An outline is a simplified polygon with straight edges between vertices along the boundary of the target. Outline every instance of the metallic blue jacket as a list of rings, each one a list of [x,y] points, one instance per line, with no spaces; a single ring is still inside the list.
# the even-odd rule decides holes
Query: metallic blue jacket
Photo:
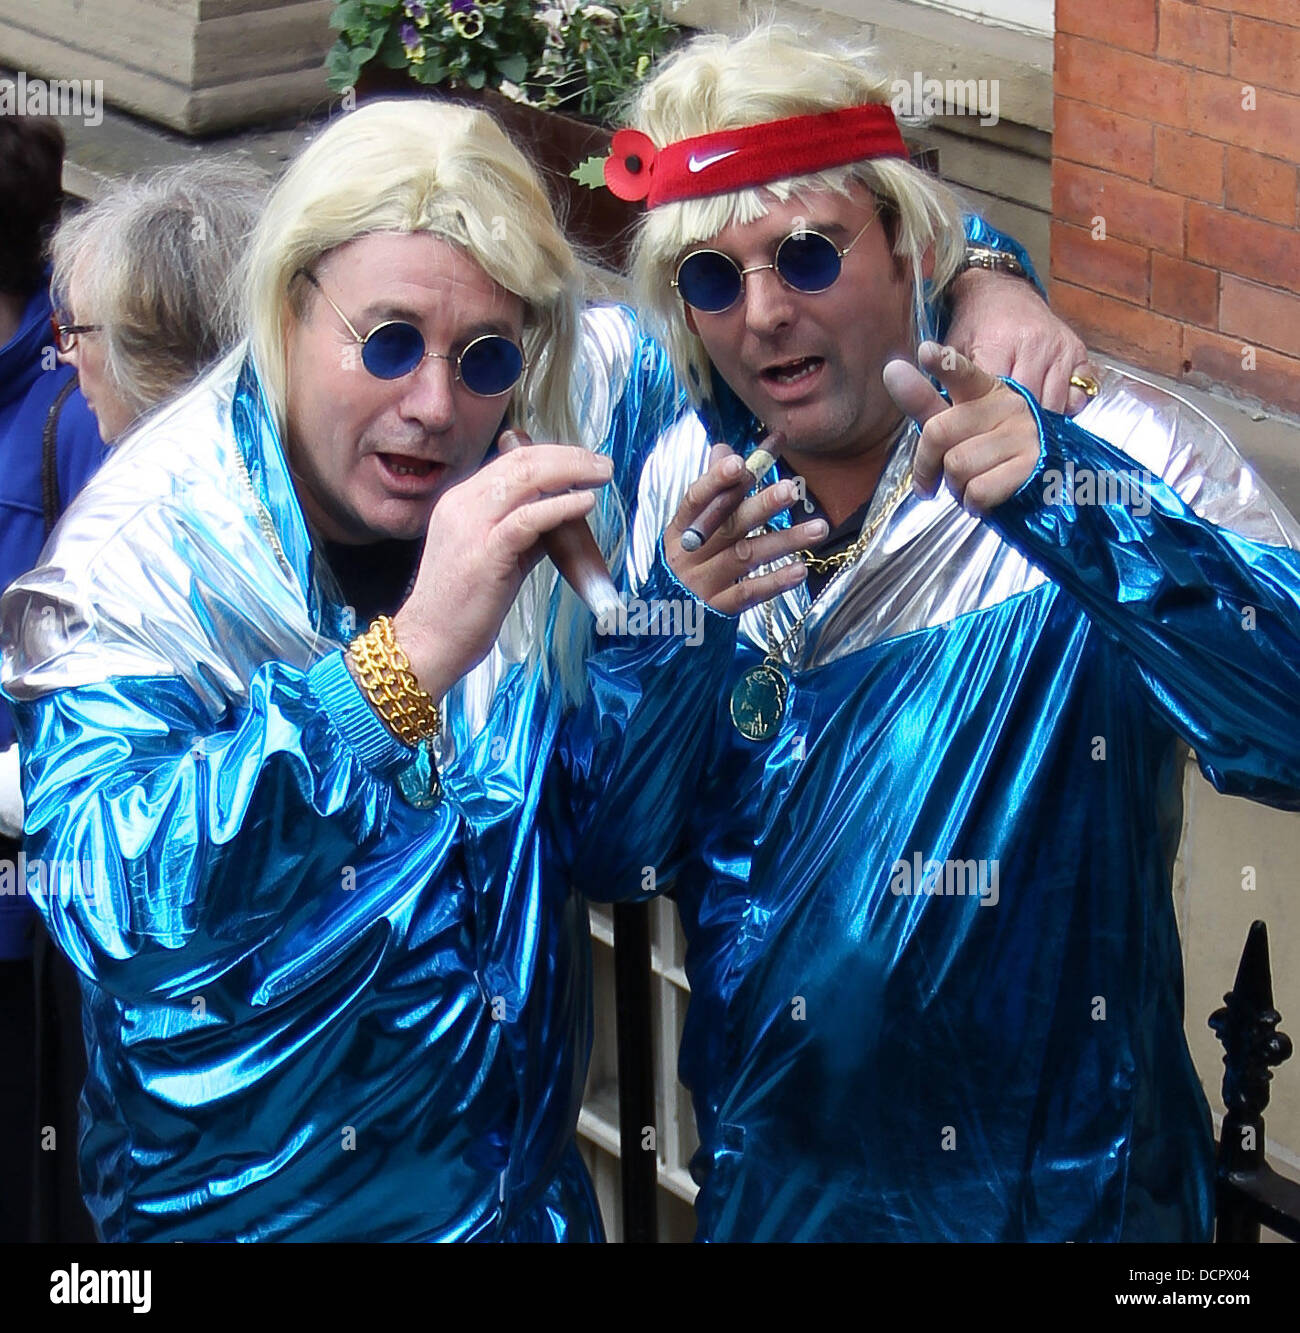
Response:
[[[1211,1118],[1184,1040],[1181,960],[1171,893],[1186,746],[1216,788],[1293,810],[1300,800],[1300,529],[1210,421],[1178,397],[1117,371],[1106,371],[1100,395],[1073,421],[1037,408],[1042,453],[1035,474],[985,521],[962,510],[944,487],[930,501],[909,494],[846,577],[828,587],[793,642],[790,696],[778,732],[764,743],[743,738],[729,716],[730,685],[769,651],[762,610],[743,614],[730,682],[716,695],[684,847],[658,870],[661,886],[675,874],[692,991],[679,1066],[698,1113],[698,1237],[707,1240],[1207,1240],[1213,1215]],[[755,423],[722,391],[704,421],[688,415],[659,440],[641,477],[632,564],[647,573],[681,492],[705,467],[710,439],[753,442]],[[641,896],[640,868],[611,856],[602,883],[611,896]],[[897,445],[876,493],[879,506],[910,463],[915,429]],[[774,602],[778,642],[809,603],[803,587]]]
[[[573,1138],[590,1040],[587,910],[560,870],[593,837],[628,820],[647,849],[682,816],[643,783],[644,767],[667,772],[688,761],[698,743],[673,660],[690,651],[693,672],[722,671],[734,650],[734,626],[711,614],[696,647],[669,636],[610,641],[591,656],[586,702],[568,711],[508,638],[449,695],[440,747],[444,800],[430,810],[408,803],[399,784],[418,778],[413,753],[389,735],[348,675],[340,651],[354,629],[313,546],[253,366],[237,353],[118,448],[63,520],[43,563],[4,597],[5,687],[15,709],[25,763],[27,888],[82,976],[89,1070],[83,1101],[81,1171],[91,1210],[107,1240],[596,1239],[601,1223]],[[644,343],[628,316],[611,310],[588,316],[581,398],[594,441],[624,456],[633,423],[672,418],[676,387],[640,360]],[[670,709],[685,729],[661,726]]]

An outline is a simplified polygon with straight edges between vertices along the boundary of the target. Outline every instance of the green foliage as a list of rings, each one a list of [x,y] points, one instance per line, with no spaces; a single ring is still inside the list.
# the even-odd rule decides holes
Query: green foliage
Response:
[[[618,110],[648,70],[654,58],[673,44],[682,30],[664,19],[658,0],[636,0],[626,8],[579,3],[575,8],[542,9],[531,0],[336,0],[329,23],[339,34],[327,57],[328,84],[338,92],[355,86],[367,65],[405,70],[420,84],[478,89],[512,84],[522,99],[603,123],[612,122]]]
[[[655,60],[681,39],[683,29],[664,18],[659,0],[635,0],[625,7],[583,3],[571,12],[549,44],[542,66],[527,90],[537,103],[604,124],[614,123]]]
[[[432,86],[499,87],[503,81],[522,82],[541,58],[546,43],[547,29],[537,20],[531,0],[337,0],[329,22],[340,34],[327,59],[328,84],[337,91],[354,86],[364,67],[372,62],[388,68],[407,70],[416,81]]]

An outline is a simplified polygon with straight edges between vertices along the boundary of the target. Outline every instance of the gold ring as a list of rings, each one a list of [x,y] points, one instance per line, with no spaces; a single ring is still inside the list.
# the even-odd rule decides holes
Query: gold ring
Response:
[[[1101,389],[1099,383],[1095,378],[1076,374],[1070,376],[1069,384],[1082,390],[1089,399],[1096,397]]]

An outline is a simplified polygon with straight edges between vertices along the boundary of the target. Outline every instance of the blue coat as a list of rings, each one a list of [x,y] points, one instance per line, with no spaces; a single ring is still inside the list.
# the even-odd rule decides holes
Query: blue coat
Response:
[[[54,359],[49,290],[43,285],[27,302],[17,334],[0,349],[0,590],[36,564],[45,539],[42,475],[42,438],[49,410],[60,389],[76,374],[71,367]],[[57,454],[60,514],[99,464],[104,452],[95,419],[78,388],[64,402],[58,419]],[[0,959],[24,958],[30,951],[29,933],[33,910],[25,896],[0,896]],[[8,708],[0,705],[0,750],[14,744],[13,722]]]
[[[589,658],[586,702],[567,709],[509,636],[447,697],[441,749],[443,800],[420,807],[418,758],[387,731],[349,676],[340,651],[354,629],[311,540],[254,367],[236,354],[122,445],[73,506],[46,561],[4,597],[5,688],[17,706],[28,800],[27,851],[49,870],[33,887],[54,939],[82,973],[90,1046],[80,1158],[89,1207],[107,1240],[291,1239],[295,1240],[582,1239],[600,1236],[600,1216],[573,1139],[591,1034],[587,912],[567,872],[606,831],[660,855],[682,816],[645,774],[677,775],[698,751],[699,730],[680,697],[683,663],[703,682],[730,664],[735,627],[711,613],[701,643],[648,637],[605,643]],[[639,335],[625,315],[589,315],[582,400],[598,443],[615,444],[677,402],[670,376],[645,384]]]
[[[746,740],[731,721],[732,686],[769,652],[763,613],[744,613],[730,680],[716,696],[684,851],[658,868],[661,887],[675,874],[691,989],[680,1072],[692,1092],[702,1144],[693,1162],[701,1240],[1208,1240],[1213,1216],[1211,1117],[1183,1036],[1182,966],[1171,891],[1186,746],[1216,788],[1291,810],[1300,809],[1300,528],[1204,416],[1173,394],[1110,370],[1097,397],[1075,421],[1033,407],[1041,444],[1036,472],[985,520],[963,511],[944,487],[928,501],[908,492],[849,571],[829,584],[794,639],[785,712],[767,740]],[[684,418],[654,448],[642,476],[632,552],[637,569],[651,569],[661,532],[716,437],[753,442],[757,426],[723,393],[723,420]],[[611,855],[600,881],[614,896],[641,896],[643,872]],[[877,507],[903,477],[917,438],[913,428],[896,447],[878,487]],[[772,603],[778,642],[810,603],[802,587]]]

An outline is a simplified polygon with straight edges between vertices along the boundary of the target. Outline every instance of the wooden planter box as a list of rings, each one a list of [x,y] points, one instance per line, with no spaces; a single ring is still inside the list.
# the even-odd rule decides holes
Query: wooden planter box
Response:
[[[520,103],[492,90],[449,90],[421,85],[400,71],[380,67],[363,71],[356,86],[359,101],[392,96],[422,96],[467,103],[491,112],[502,124],[508,135],[535,163],[550,193],[560,222],[575,247],[588,259],[610,270],[623,271],[634,226],[640,209],[603,189],[592,190],[571,179],[569,173],[590,156],[607,156],[613,131],[554,111],[546,111]]]

